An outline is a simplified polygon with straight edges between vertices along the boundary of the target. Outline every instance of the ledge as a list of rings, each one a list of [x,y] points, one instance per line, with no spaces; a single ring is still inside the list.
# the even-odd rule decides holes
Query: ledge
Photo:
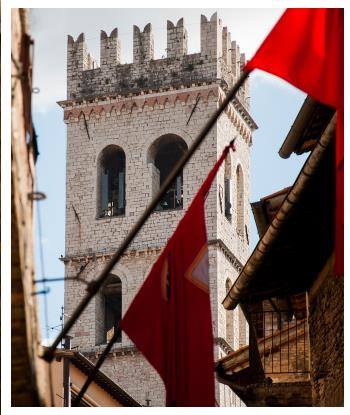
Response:
[[[72,255],[68,255],[64,257],[58,259],[65,263],[74,262],[85,262],[91,260],[95,260],[101,258],[109,259],[116,253],[114,251],[104,252],[98,252],[84,253]],[[233,265],[235,269],[239,272],[243,269],[243,265],[239,260],[221,239],[213,239],[208,241],[208,246],[215,245],[223,252],[226,257]],[[142,249],[127,250],[123,255],[123,257],[138,256],[147,255],[161,252],[165,245]]]

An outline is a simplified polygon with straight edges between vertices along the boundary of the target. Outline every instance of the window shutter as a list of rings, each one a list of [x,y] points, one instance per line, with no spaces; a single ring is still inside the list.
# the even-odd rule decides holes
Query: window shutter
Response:
[[[182,177],[180,174],[176,179],[176,199],[178,203],[181,203],[182,189]]]
[[[226,217],[230,217],[232,214],[232,204],[231,185],[231,179],[227,178],[225,178],[225,215]]]
[[[108,208],[108,172],[106,173],[102,172],[101,179],[101,214],[102,212],[102,211]]]
[[[125,205],[125,172],[123,171],[118,173],[118,207],[119,209],[123,209]]]

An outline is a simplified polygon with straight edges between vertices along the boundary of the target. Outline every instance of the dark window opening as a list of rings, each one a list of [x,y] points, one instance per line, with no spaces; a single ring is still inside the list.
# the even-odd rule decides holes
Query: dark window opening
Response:
[[[102,217],[123,215],[125,212],[125,154],[119,147],[111,145],[104,149],[100,158],[99,171],[99,196],[98,217]]]
[[[161,140],[157,145],[154,158],[154,164],[159,172],[159,186],[161,187],[169,174],[179,160],[187,150],[187,144],[179,137],[170,135],[161,138]],[[182,171],[174,180],[158,205],[157,210],[182,209],[183,207],[183,173]]]
[[[232,185],[232,181],[231,176],[232,178],[231,167],[231,158],[229,153],[225,159],[225,163],[224,168],[225,168],[224,175],[224,185],[225,207],[225,216],[230,222],[232,218],[232,194],[231,189]]]
[[[245,209],[244,202],[244,182],[242,166],[238,165],[236,171],[236,192],[237,190],[236,199],[237,222],[237,233],[242,237],[244,237],[245,224],[244,221],[244,213]]]
[[[231,221],[232,217],[232,212],[231,193],[231,188],[232,182],[230,178],[225,178],[225,215],[228,220]]]
[[[120,321],[122,316],[122,285],[119,277],[110,276],[107,282],[103,289],[104,303],[105,314],[104,325],[105,341],[108,343],[113,336],[118,327]],[[121,342],[121,334],[118,335],[117,342]]]
[[[111,339],[118,328],[122,315],[122,284],[120,278],[112,274],[110,274],[100,291],[95,297],[95,331],[95,344],[97,345],[106,344]],[[117,343],[122,341],[121,333],[118,329],[118,337],[116,341]]]

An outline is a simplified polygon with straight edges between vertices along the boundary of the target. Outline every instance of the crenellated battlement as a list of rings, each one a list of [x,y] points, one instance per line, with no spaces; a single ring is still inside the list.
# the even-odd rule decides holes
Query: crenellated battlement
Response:
[[[209,20],[202,14],[200,25],[200,53],[187,54],[188,35],[183,17],[175,24],[168,19],[167,24],[167,58],[155,59],[154,52],[154,38],[151,23],[147,24],[142,31],[138,26],[134,25],[133,30],[133,63],[121,63],[121,44],[116,27],[109,35],[101,29],[100,42],[100,67],[88,52],[84,34],[80,34],[75,41],[72,36],[68,35],[67,60],[67,99],[89,98],[101,95],[116,94],[127,95],[168,86],[175,88],[203,83],[218,83],[225,89],[231,86],[240,74],[245,62],[245,56],[240,51],[239,47],[235,41],[231,41],[231,36],[227,28],[222,26],[221,20],[215,12]],[[240,100],[245,107],[249,108],[248,87],[244,87],[240,93]]]
[[[109,37],[105,31],[101,30],[100,37],[100,64],[101,68],[105,68],[107,70],[113,68],[121,63],[121,44],[118,38],[118,30],[116,27],[111,33]]]
[[[137,25],[133,25],[133,63],[138,64],[149,61],[154,59],[154,40],[151,23],[147,23],[142,33]]]
[[[177,22],[176,27],[169,19],[167,22],[167,58],[180,58],[187,54],[187,50],[188,34],[186,29],[184,26],[184,19],[182,18]]]

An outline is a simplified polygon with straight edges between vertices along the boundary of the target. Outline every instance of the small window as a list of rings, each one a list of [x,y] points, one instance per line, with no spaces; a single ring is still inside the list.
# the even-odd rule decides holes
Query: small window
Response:
[[[119,147],[112,145],[105,147],[100,156],[98,169],[99,183],[98,214],[96,215],[100,218],[103,217],[123,215],[125,212],[125,153]]]
[[[230,222],[232,219],[232,194],[231,190],[232,186],[231,171],[231,161],[230,154],[228,154],[225,160],[225,166],[224,164],[225,169],[224,178],[224,185],[225,207],[225,216]]]
[[[122,316],[122,284],[120,278],[111,274],[110,274],[100,292],[96,297],[96,344],[106,344],[112,337],[117,329]],[[122,342],[121,334],[118,335],[117,342]]]
[[[231,221],[232,217],[232,209],[231,196],[231,192],[232,180],[229,178],[225,178],[225,215],[228,220]]]
[[[238,164],[236,171],[236,192],[237,190],[236,198],[237,230],[237,234],[244,238],[245,225],[244,220],[244,213],[245,209],[244,202],[244,181],[242,167]]]

